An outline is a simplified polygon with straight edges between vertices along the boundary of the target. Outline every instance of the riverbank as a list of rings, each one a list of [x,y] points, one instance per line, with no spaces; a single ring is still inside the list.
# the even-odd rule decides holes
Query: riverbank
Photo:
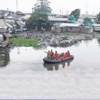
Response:
[[[18,46],[18,44],[26,46],[26,45],[29,46],[42,46],[46,45],[44,46],[60,47],[67,47],[75,44],[82,40],[91,39],[93,39],[94,35],[92,34],[75,33],[68,33],[70,32],[64,33],[59,33],[45,32],[44,33],[38,32],[33,32],[35,33],[30,32],[26,33],[25,32],[23,33],[13,34],[13,37],[17,39],[14,41],[11,41],[15,39],[13,39],[9,42],[14,43],[16,43]],[[31,42],[25,42],[29,39],[30,39],[29,41]],[[18,41],[15,41],[17,40],[18,38]],[[36,41],[31,41],[34,40]],[[26,41],[24,41],[25,39]],[[36,45],[33,45],[34,44]]]
[[[36,39],[26,39],[16,38],[12,38],[8,41],[11,43],[21,46],[23,45],[24,46],[37,46],[38,42]]]

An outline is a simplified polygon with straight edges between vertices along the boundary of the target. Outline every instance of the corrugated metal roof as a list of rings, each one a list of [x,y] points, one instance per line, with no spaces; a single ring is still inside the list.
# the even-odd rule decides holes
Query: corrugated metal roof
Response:
[[[0,33],[6,33],[8,31],[4,28],[0,28]]]
[[[100,27],[100,24],[93,24],[93,26],[94,26],[97,27],[95,26]]]
[[[49,21],[67,21],[69,19],[67,18],[61,18],[49,17],[49,19],[48,17]]]
[[[4,19],[0,19],[0,28],[7,28],[7,24],[6,26]]]
[[[13,26],[6,22],[6,25],[10,28],[14,27]]]
[[[16,22],[20,27],[24,27],[25,25],[26,24],[21,21],[16,21]]]
[[[62,23],[61,22],[60,27],[67,27],[65,26],[69,27],[67,26],[72,27],[78,27],[82,24],[81,23],[75,24],[77,23]]]

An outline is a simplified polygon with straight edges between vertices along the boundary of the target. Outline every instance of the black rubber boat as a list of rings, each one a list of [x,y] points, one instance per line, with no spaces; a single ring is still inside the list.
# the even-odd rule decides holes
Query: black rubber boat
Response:
[[[71,59],[74,59],[74,57],[75,56],[71,55],[70,56],[66,58],[63,60],[59,59],[59,60],[54,59],[52,60],[47,58],[49,57],[46,57],[42,60],[46,63],[59,63],[67,61]]]
[[[53,67],[57,66],[58,64],[58,66],[63,64],[64,63],[68,65],[68,63],[70,63],[75,59],[72,59],[58,63],[46,63],[44,62],[43,64],[44,68]]]

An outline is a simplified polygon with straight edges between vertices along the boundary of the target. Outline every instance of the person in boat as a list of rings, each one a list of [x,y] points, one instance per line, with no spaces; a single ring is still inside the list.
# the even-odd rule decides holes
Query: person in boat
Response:
[[[70,52],[68,51],[67,50],[66,57],[70,56]]]
[[[50,52],[51,59],[54,59],[55,58],[54,51],[53,53],[52,48]]]
[[[70,52],[68,50],[65,54],[65,58],[66,57],[70,56]]]
[[[63,51],[61,58],[63,61],[66,57],[66,56],[64,52]]]
[[[50,55],[50,51],[46,52],[46,51],[43,52],[47,53],[47,57],[50,59],[51,58]]]
[[[59,58],[59,53],[58,55],[57,51],[55,51],[55,59],[58,60]]]

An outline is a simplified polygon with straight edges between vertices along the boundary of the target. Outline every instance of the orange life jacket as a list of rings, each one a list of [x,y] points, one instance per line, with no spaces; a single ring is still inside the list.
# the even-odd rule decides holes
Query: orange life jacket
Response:
[[[57,54],[56,52],[55,55],[56,60],[58,60],[59,56],[58,52]]]
[[[62,58],[63,61],[65,58],[65,54],[63,53],[61,58]]]
[[[68,52],[68,56],[70,56],[70,52]]]

